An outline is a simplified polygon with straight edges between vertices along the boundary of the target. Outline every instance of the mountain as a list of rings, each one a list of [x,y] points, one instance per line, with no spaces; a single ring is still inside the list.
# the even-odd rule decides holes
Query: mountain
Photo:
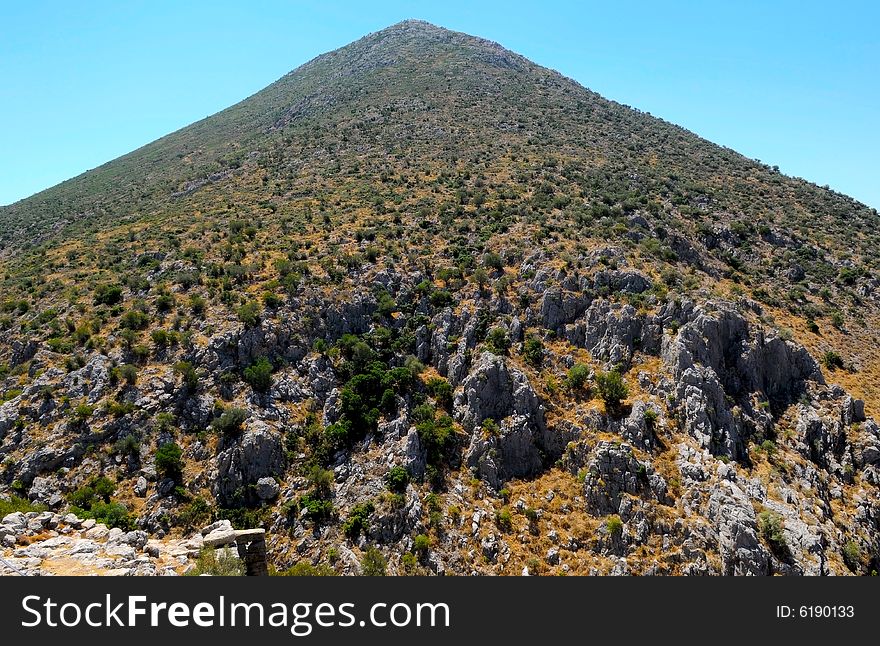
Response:
[[[0,329],[0,452],[4,457],[0,486],[10,510],[39,505],[158,535],[186,535],[218,519],[267,528],[270,561],[277,570],[360,572],[363,558],[396,573],[453,573],[866,574],[880,561],[880,429],[870,416],[880,403],[880,277],[876,210],[699,138],[684,129],[609,100],[492,42],[408,20],[318,57],[233,107],[0,211]]]

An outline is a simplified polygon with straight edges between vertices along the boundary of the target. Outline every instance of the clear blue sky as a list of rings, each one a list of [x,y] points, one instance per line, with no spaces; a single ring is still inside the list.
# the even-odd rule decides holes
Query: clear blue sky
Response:
[[[243,99],[310,58],[403,19],[416,18],[497,41],[543,65],[554,68],[607,97],[645,110],[766,163],[779,165],[783,172],[828,185],[880,209],[880,3],[771,0],[667,2],[656,1],[500,2],[446,0],[442,2],[336,2],[248,1],[176,2],[160,0],[58,2],[37,0],[0,4],[0,205],[12,202],[100,164]]]

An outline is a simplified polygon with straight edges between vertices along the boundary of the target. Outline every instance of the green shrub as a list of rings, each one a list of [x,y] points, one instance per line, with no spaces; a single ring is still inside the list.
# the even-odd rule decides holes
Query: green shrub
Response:
[[[504,507],[496,514],[495,521],[499,529],[504,532],[509,532],[513,530],[513,523],[511,511],[506,507]]]
[[[205,526],[212,520],[214,511],[211,505],[203,497],[199,496],[181,508],[176,517],[176,524],[186,530],[191,531]]]
[[[331,519],[335,510],[332,501],[321,498],[313,493],[306,493],[299,498],[297,502],[297,507],[299,510],[306,509],[306,517],[314,522],[319,522]]]
[[[120,327],[124,329],[135,330],[143,330],[150,322],[150,317],[144,312],[138,309],[132,309],[125,312],[120,318]]]
[[[174,370],[177,374],[181,375],[184,387],[187,391],[191,393],[197,390],[199,383],[199,378],[195,369],[191,363],[187,361],[180,361],[174,364]]]
[[[620,373],[616,369],[608,372],[597,375],[596,379],[597,389],[607,408],[611,409],[615,409],[619,407],[621,402],[628,396],[629,392],[628,388]]]
[[[129,513],[127,508],[122,503],[114,503],[98,502],[93,504],[88,514],[97,521],[103,523],[111,528],[118,528],[127,531],[133,530],[136,526],[135,518]]]
[[[107,413],[113,417],[120,418],[133,413],[135,409],[134,403],[129,402],[109,401],[106,407]]]
[[[248,416],[248,412],[244,409],[233,407],[229,407],[220,416],[213,421],[212,426],[215,431],[223,435],[230,436],[238,434],[242,429],[242,427]]]
[[[856,572],[860,570],[862,566],[862,552],[858,543],[850,539],[843,547],[842,552],[843,559],[848,568],[854,572]]]
[[[331,576],[337,576],[338,573],[330,566],[326,564],[313,565],[307,561],[301,560],[291,567],[281,572],[276,573],[277,576],[306,577],[318,576],[322,577]]]
[[[438,290],[431,293],[429,300],[431,305],[436,308],[447,307],[453,303],[453,297],[447,290]]]
[[[455,442],[455,433],[452,419],[447,415],[441,415],[439,419],[435,419],[432,411],[431,417],[416,423],[416,429],[422,446],[426,451],[428,463],[435,466],[443,462]]]
[[[270,309],[276,309],[280,308],[283,304],[283,299],[279,296],[273,292],[265,292],[263,295],[263,300],[264,306]]]
[[[159,328],[151,331],[150,335],[151,339],[155,345],[159,348],[163,348],[168,345],[169,337],[168,333],[166,330]]]
[[[240,320],[247,328],[254,327],[259,323],[261,311],[259,304],[253,301],[248,301],[237,309],[237,315]]]
[[[822,357],[822,362],[828,370],[843,369],[844,367],[844,362],[842,357],[837,352],[830,350],[824,353]]]
[[[589,379],[590,369],[586,364],[580,363],[575,363],[568,371],[565,381],[565,385],[569,390],[577,392],[583,390]]]
[[[504,328],[496,327],[491,329],[487,336],[486,342],[489,348],[494,352],[498,354],[506,354],[511,346],[507,331]]]
[[[441,377],[431,377],[426,383],[426,389],[429,395],[434,398],[441,407],[447,410],[451,408],[453,401],[453,389],[447,380]]]
[[[156,450],[155,457],[155,464],[157,472],[160,476],[177,480],[181,477],[183,468],[182,455],[182,450],[176,442],[170,442],[163,445]]]
[[[309,470],[306,477],[309,483],[313,488],[316,494],[319,498],[326,499],[330,497],[335,480],[333,471],[321,467],[317,465],[313,465]]]
[[[784,523],[783,519],[779,514],[769,510],[764,510],[758,514],[758,529],[759,533],[770,546],[774,553],[779,554],[784,553],[787,548],[784,532]]]
[[[90,418],[94,411],[94,407],[87,404],[79,404],[73,409],[72,414],[75,421],[82,424]]]
[[[254,363],[246,368],[243,372],[244,381],[250,385],[256,392],[265,393],[271,388],[273,367],[271,363],[266,357],[261,357]]]
[[[217,550],[207,547],[201,550],[193,569],[186,573],[186,576],[199,576],[203,575],[218,576],[245,576],[245,565],[235,552],[228,548]]]
[[[392,467],[386,474],[385,481],[387,486],[392,492],[399,493],[404,493],[411,477],[407,469],[401,466]]]
[[[418,553],[425,554],[430,548],[431,544],[431,540],[426,534],[420,534],[415,536],[413,544],[413,550]]]
[[[141,446],[140,442],[137,436],[133,434],[129,434],[117,440],[114,444],[114,452],[123,456],[138,456]]]
[[[9,498],[0,498],[0,519],[11,513],[20,512],[24,513],[33,512],[41,512],[47,508],[43,505],[32,503],[26,499],[12,494]]]
[[[174,305],[175,301],[173,295],[167,292],[162,292],[157,296],[155,303],[157,311],[161,313],[165,313],[170,311]]]
[[[606,529],[610,535],[614,536],[618,536],[622,533],[623,529],[623,523],[621,519],[618,515],[613,515],[608,518],[605,523]]]
[[[403,569],[404,575],[415,575],[418,571],[418,562],[416,557],[413,553],[407,552],[401,558],[401,564]]]
[[[95,289],[94,304],[111,306],[120,303],[122,300],[122,288],[117,285],[100,285]]]
[[[544,345],[540,338],[536,336],[530,336],[525,342],[523,346],[523,357],[527,363],[536,368],[540,367],[543,360],[544,350]]]
[[[366,529],[369,518],[375,510],[374,504],[370,501],[356,505],[352,508],[342,527],[343,533],[350,539],[354,540]]]
[[[387,568],[387,561],[380,551],[374,546],[370,546],[365,551],[361,559],[361,573],[365,576],[385,576]]]
[[[205,299],[199,295],[195,294],[190,297],[189,304],[191,312],[196,316],[200,317],[204,314],[207,304]]]
[[[116,486],[114,482],[105,476],[99,476],[91,481],[91,486],[96,496],[105,502],[109,502],[111,497],[116,492]]]
[[[124,364],[113,368],[112,373],[113,380],[121,380],[130,385],[134,385],[137,380],[138,372],[137,367],[131,364]]]

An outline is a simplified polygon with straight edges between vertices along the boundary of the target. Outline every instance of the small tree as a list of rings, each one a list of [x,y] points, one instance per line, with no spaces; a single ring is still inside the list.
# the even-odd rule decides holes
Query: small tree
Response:
[[[254,327],[259,323],[260,317],[260,307],[255,301],[249,301],[238,308],[237,313],[239,319],[247,328]]]
[[[588,366],[582,363],[575,363],[568,371],[565,381],[565,385],[569,390],[577,392],[583,390],[589,378],[590,370]]]
[[[361,559],[361,571],[364,576],[386,576],[387,561],[380,551],[374,546],[370,546],[365,551]]]
[[[191,363],[186,361],[179,361],[174,366],[174,371],[181,375],[184,387],[187,391],[191,393],[196,391],[198,387],[199,381],[198,375],[195,369]]]
[[[244,409],[232,407],[227,409],[214,421],[212,425],[216,431],[224,435],[231,436],[240,432],[244,423],[249,413]]]
[[[399,466],[395,466],[389,470],[385,477],[386,484],[391,491],[397,493],[402,493],[405,491],[410,479],[410,475],[406,468]]]
[[[608,372],[597,375],[596,382],[599,393],[605,404],[608,409],[617,409],[622,401],[629,395],[628,387],[620,374],[616,369]]]
[[[540,367],[543,359],[544,349],[543,343],[539,337],[535,336],[530,336],[525,342],[523,348],[523,357],[529,364],[536,368]]]
[[[266,357],[261,357],[253,364],[245,369],[243,373],[244,380],[257,392],[264,393],[270,389],[272,384],[272,376],[273,366]]]
[[[481,268],[477,268],[473,274],[473,279],[476,284],[481,292],[483,292],[488,284],[489,280],[489,276],[485,269]]]
[[[158,448],[155,455],[155,464],[157,472],[160,476],[170,478],[174,480],[179,480],[182,474],[183,467],[182,456],[182,450],[176,442],[169,442]]]
[[[487,338],[487,345],[495,352],[499,354],[506,354],[510,347],[510,341],[506,330],[500,327],[496,327],[489,331]]]

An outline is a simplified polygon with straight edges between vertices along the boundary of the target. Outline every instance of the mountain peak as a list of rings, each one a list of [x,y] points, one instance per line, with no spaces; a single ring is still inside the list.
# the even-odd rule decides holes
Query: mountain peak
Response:
[[[880,412],[880,225],[876,213],[848,198],[788,176],[658,119],[608,100],[490,41],[409,19],[308,62],[234,106],[0,212],[0,500],[13,493],[48,506],[85,499],[98,516],[97,475],[112,485],[114,520],[164,537],[227,516],[271,528],[266,547],[276,569],[327,562],[331,546],[376,544],[395,573],[418,574],[429,565],[449,574],[596,573],[637,574],[864,574],[880,567],[880,531],[869,509],[880,509],[880,431],[868,414]],[[459,520],[486,513],[487,504],[496,510],[492,540]],[[508,500],[522,501],[536,516],[507,513]],[[425,559],[413,559],[413,546],[430,534]],[[361,571],[345,557],[331,566],[346,574]],[[550,526],[565,549],[546,552]],[[815,491],[839,491],[832,510]]]

